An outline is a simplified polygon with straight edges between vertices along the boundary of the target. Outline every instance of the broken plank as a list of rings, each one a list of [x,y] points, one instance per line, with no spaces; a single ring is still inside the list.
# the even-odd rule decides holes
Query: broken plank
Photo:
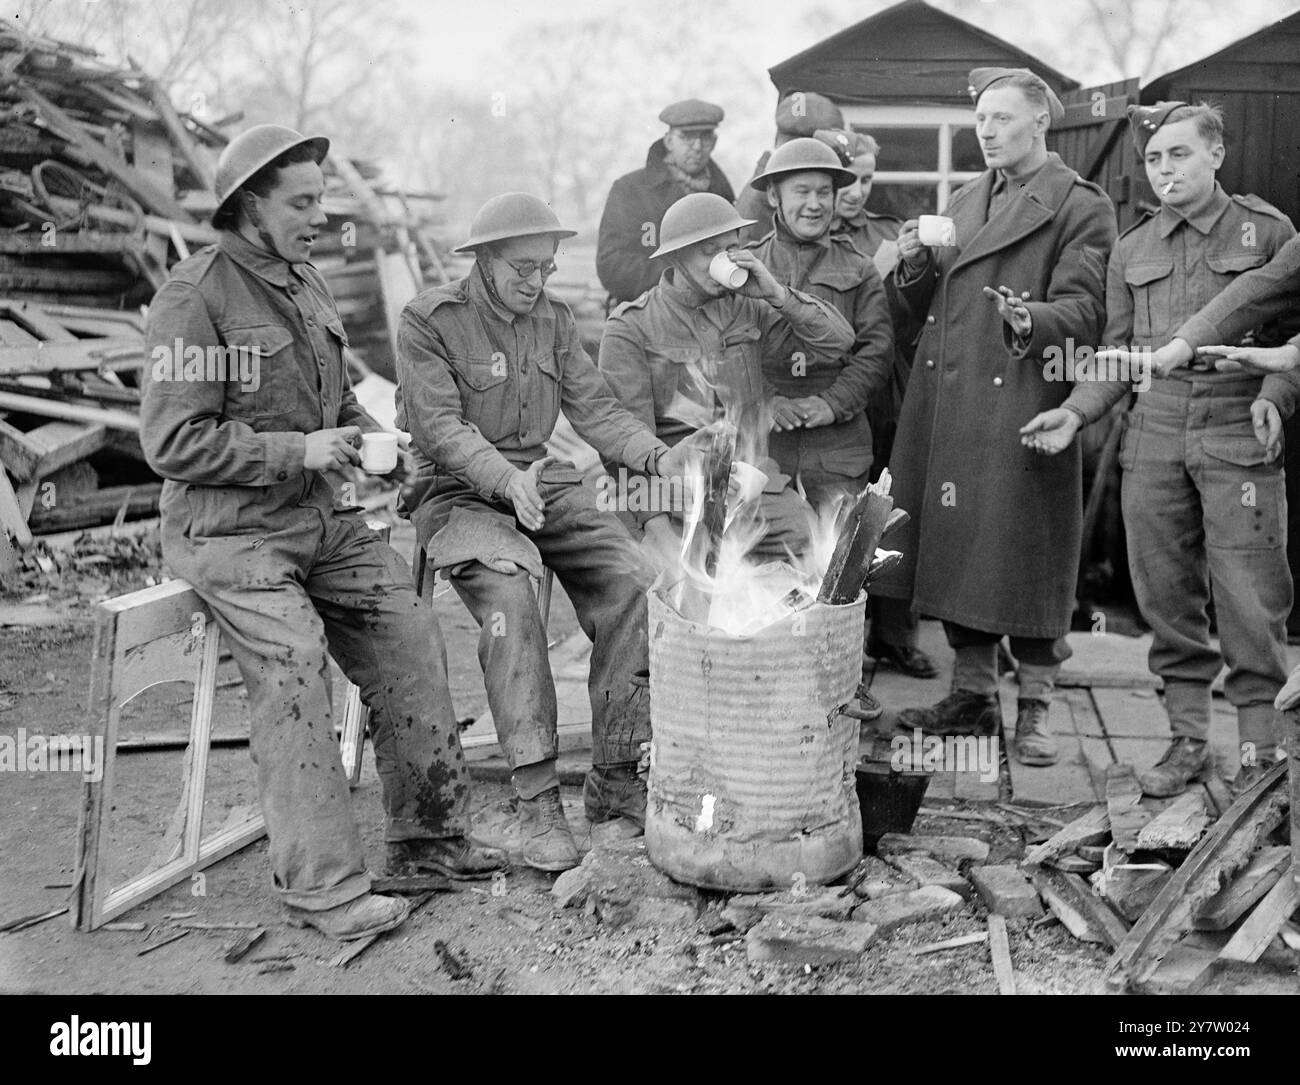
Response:
[[[1220,954],[1220,960],[1256,962],[1278,934],[1283,924],[1300,906],[1300,885],[1293,869],[1282,876],[1236,932]]]
[[[1226,930],[1234,924],[1257,902],[1267,893],[1291,865],[1291,849],[1286,846],[1263,847],[1233,882],[1203,904],[1196,915],[1194,925],[1197,930]]]
[[[151,945],[145,947],[137,952],[138,957],[149,954],[163,947],[188,936],[191,932],[188,930],[181,930]]]
[[[1239,798],[1200,841],[1129,932],[1105,970],[1113,983],[1122,972],[1126,983],[1140,984],[1183,933],[1189,928],[1197,908],[1222,887],[1222,880],[1246,865],[1264,837],[1282,822],[1289,800],[1284,788],[1286,765],[1280,762]]]
[[[1050,910],[1075,938],[1088,942],[1116,946],[1123,938],[1127,930],[1120,921],[1099,898],[1094,897],[1078,876],[1049,871],[1036,871],[1033,878],[1034,885]]]
[[[988,939],[993,969],[1001,995],[1013,995],[1017,993],[1014,970],[1010,954],[1009,941],[1005,917],[996,913],[988,915]]]
[[[983,862],[989,857],[989,845],[984,841],[969,837],[899,833],[887,833],[879,838],[876,850],[881,856],[906,852],[925,852],[938,859],[956,862],[967,860]]]
[[[67,465],[81,460],[104,447],[108,439],[108,429],[104,426],[55,421],[44,424],[24,433],[0,421],[0,459],[18,481],[27,481],[42,478]]]
[[[1113,764],[1106,769],[1106,799],[1111,835],[1116,846],[1128,854],[1137,849],[1138,832],[1154,817],[1154,813],[1141,805],[1143,793],[1134,768],[1131,764]]]
[[[988,931],[981,931],[917,947],[912,950],[913,956],[921,956],[982,943],[988,940]]]
[[[1050,858],[1070,853],[1080,845],[1101,843],[1110,835],[1109,819],[1106,805],[1098,805],[1064,827],[1043,843],[1027,849],[1021,865],[1032,865],[1039,864]]]
[[[117,180],[151,212],[183,223],[192,223],[193,218],[174,198],[170,192],[163,191],[153,180],[113,156],[92,136],[84,125],[38,92],[30,85],[20,82],[15,86],[19,94],[35,107],[47,124],[61,137],[75,144],[76,148],[102,170]]]
[[[1102,868],[1092,879],[1095,888],[1129,923],[1137,921],[1173,874],[1173,868],[1163,861],[1136,863],[1122,862],[1126,854],[1111,846],[1103,860]]]
[[[223,960],[229,964],[235,964],[242,960],[266,934],[265,928],[258,927],[241,935],[226,946],[223,955]]]
[[[32,534],[29,528],[18,497],[13,488],[5,469],[0,465],[0,535],[8,535],[21,548],[25,549],[32,544]]]
[[[8,392],[0,392],[0,410],[70,421],[104,425],[110,428],[138,433],[140,428],[139,416],[123,410],[110,409]]]
[[[1137,839],[1138,850],[1191,850],[1204,833],[1210,821],[1206,813],[1206,800],[1204,790],[1195,787],[1183,793],[1139,831]]]
[[[0,932],[17,933],[64,914],[70,910],[66,906],[44,912],[19,917],[0,926]]]

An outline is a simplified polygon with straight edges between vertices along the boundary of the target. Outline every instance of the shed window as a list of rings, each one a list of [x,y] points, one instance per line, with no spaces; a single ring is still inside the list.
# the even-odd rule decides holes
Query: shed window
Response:
[[[973,129],[973,110],[940,106],[844,106],[845,121],[857,131],[872,135],[883,148],[878,157],[873,189],[867,205],[872,210],[904,218],[944,211],[953,191],[982,172],[985,166]]]

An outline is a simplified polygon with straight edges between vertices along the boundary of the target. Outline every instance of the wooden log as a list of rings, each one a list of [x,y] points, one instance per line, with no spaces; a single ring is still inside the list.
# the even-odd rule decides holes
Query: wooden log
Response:
[[[61,342],[41,342],[26,346],[0,345],[0,376],[47,373],[57,371],[97,370],[107,356],[129,353],[136,361],[143,358],[143,349],[140,341],[122,338],[81,340],[73,343]]]
[[[49,509],[37,508],[27,521],[33,533],[66,531],[112,523],[125,510],[125,517],[137,518],[151,516],[158,512],[162,483],[148,483],[132,486],[108,487],[67,500],[59,500]]]
[[[892,498],[870,485],[863,492],[854,506],[839,535],[818,595],[819,602],[835,605],[851,604],[861,591],[882,536],[894,510]]]

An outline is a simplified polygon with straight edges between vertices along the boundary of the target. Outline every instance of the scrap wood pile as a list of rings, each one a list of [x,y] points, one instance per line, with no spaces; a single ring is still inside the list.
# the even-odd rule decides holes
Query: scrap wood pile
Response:
[[[751,964],[778,963],[802,968],[859,961],[887,936],[916,958],[943,960],[953,953],[983,954],[1000,993],[1027,993],[1041,982],[1016,965],[1012,950],[1041,965],[1042,954],[1032,949],[1044,927],[1059,924],[1072,940],[1094,944],[1108,953],[1096,990],[1160,993],[1300,993],[1300,868],[1294,847],[1300,836],[1300,776],[1282,760],[1234,801],[1220,782],[1196,786],[1174,801],[1143,798],[1131,765],[1112,765],[1106,801],[1064,822],[1028,807],[1000,804],[986,811],[920,808],[929,823],[951,819],[962,835],[886,832],[843,884],[731,896],[707,928],[711,945],[741,943]],[[1300,740],[1300,716],[1292,713],[1288,725]],[[1049,981],[1056,990],[1069,976]],[[1007,843],[1011,834],[1030,844]]]
[[[12,567],[34,534],[75,529],[156,512],[158,482],[143,464],[137,436],[143,353],[143,309],[173,264],[216,239],[210,223],[216,160],[240,114],[210,124],[174,107],[163,87],[142,70],[111,65],[87,48],[0,28],[0,424],[0,572]],[[354,377],[371,371],[392,378],[396,319],[402,307],[425,283],[446,279],[441,255],[429,231],[438,224],[437,197],[382,186],[376,169],[335,151],[325,162],[327,225],[313,251],[313,260],[329,281],[349,333]],[[99,493],[97,486],[63,486],[63,473],[90,458],[109,489],[126,485],[131,492]]]

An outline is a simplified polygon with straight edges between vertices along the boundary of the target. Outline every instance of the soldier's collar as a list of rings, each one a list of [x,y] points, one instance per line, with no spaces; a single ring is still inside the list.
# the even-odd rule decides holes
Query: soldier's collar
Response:
[[[1162,203],[1160,213],[1159,235],[1162,239],[1167,238],[1181,223],[1186,222],[1203,235],[1209,234],[1231,202],[1221,185],[1216,181],[1214,191],[1209,201],[1191,217],[1185,217],[1176,210]]]
[[[217,244],[218,248],[242,267],[273,285],[284,288],[289,285],[291,277],[300,278],[294,265],[254,244],[233,230],[221,230]]]
[[[690,279],[678,274],[675,267],[669,266],[663,273],[661,280],[665,297],[677,304],[689,309],[698,309],[717,299],[703,293],[697,289]]]
[[[817,246],[828,250],[831,243],[831,235],[834,217],[832,212],[832,225],[817,238],[811,240],[802,238],[793,233],[788,226],[780,212],[776,211],[773,215],[774,226],[777,236],[786,243],[798,246],[803,245]]]
[[[508,308],[495,296],[495,292],[489,289],[480,265],[476,259],[469,276],[468,296],[471,302],[482,308],[486,308],[489,313],[504,323],[513,324],[516,320],[529,318],[550,319],[554,316],[549,299],[544,288],[533,308],[528,314],[518,314]]]

